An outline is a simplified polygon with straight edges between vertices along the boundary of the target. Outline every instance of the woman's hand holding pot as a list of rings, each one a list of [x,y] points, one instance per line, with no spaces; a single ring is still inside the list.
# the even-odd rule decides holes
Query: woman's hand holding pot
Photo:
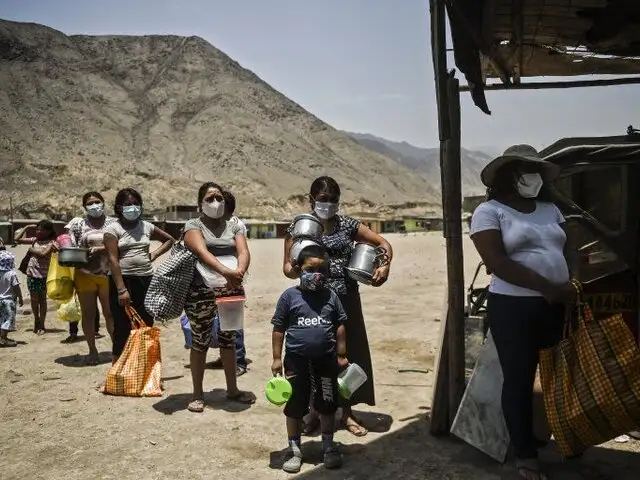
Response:
[[[376,287],[380,286],[386,282],[388,278],[389,272],[389,265],[384,265],[379,267],[374,271],[372,279],[372,286]]]

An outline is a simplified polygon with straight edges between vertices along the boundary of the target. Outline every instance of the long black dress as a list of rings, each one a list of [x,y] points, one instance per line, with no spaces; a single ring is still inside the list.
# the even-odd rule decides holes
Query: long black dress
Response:
[[[358,283],[346,275],[345,268],[348,264],[354,249],[354,241],[360,224],[359,220],[347,216],[337,215],[333,232],[323,235],[321,241],[329,256],[329,275],[327,284],[339,297],[347,315],[347,321],[345,325],[347,350],[347,357],[350,362],[358,365],[366,372],[368,379],[353,395],[348,401],[343,401],[343,405],[355,405],[364,403],[374,407],[375,403],[374,381],[371,357],[358,287]]]

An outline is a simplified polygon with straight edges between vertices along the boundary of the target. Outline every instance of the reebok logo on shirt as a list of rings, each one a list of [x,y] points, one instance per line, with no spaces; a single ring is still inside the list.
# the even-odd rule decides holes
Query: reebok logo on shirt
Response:
[[[332,322],[327,320],[320,316],[311,318],[301,317],[297,317],[297,326],[311,326],[328,325],[332,325]]]

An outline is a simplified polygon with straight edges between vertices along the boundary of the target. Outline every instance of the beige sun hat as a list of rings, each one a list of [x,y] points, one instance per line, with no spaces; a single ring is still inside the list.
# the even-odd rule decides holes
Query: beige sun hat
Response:
[[[541,176],[545,182],[551,181],[558,177],[560,173],[560,166],[544,160],[543,161],[538,152],[534,147],[524,144],[509,146],[503,154],[490,162],[481,172],[481,179],[483,184],[488,187],[491,187],[496,174],[501,167],[510,162],[517,161],[538,165],[540,169]]]

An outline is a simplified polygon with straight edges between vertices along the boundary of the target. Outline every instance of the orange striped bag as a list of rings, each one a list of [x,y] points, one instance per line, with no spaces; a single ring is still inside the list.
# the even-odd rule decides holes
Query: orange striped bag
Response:
[[[631,333],[620,314],[601,320],[595,320],[588,305],[582,301],[582,287],[576,281],[575,286],[578,292],[577,323],[573,328],[568,320],[565,337],[557,346],[540,351],[541,382],[545,406],[552,433],[561,453],[567,458],[581,453],[589,447],[605,442],[630,431],[637,430],[640,423],[640,351]]]
[[[145,397],[162,395],[161,382],[161,368],[160,329],[156,327],[148,327],[144,321],[132,307],[127,307],[126,311],[131,321],[132,330],[122,353],[114,365],[109,369],[103,392],[110,395]]]

